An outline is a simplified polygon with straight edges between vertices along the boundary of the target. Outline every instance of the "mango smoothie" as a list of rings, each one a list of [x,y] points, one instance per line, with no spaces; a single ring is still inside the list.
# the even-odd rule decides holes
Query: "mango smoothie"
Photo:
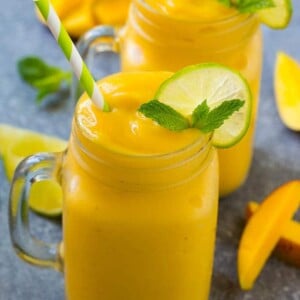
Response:
[[[224,196],[239,188],[246,178],[251,162],[253,151],[253,143],[260,85],[262,58],[262,36],[258,20],[256,15],[240,14],[232,8],[227,7],[216,0],[133,0],[126,25],[119,34],[121,62],[122,70],[126,71],[137,70],[161,70],[176,71],[187,65],[204,62],[217,62],[232,68],[242,73],[249,83],[254,98],[251,125],[246,136],[235,146],[224,150],[218,150],[220,163],[220,195]]]
[[[64,194],[63,222],[64,266],[67,300],[74,300],[186,300],[203,300],[208,299],[213,260],[217,213],[218,191],[218,162],[216,152],[211,145],[209,135],[205,135],[196,129],[189,129],[179,132],[171,132],[136,111],[141,104],[150,100],[161,83],[172,74],[166,72],[130,72],[115,74],[100,81],[99,86],[112,110],[108,114],[97,109],[88,97],[83,96],[77,104],[68,151],[64,160],[61,177]]]

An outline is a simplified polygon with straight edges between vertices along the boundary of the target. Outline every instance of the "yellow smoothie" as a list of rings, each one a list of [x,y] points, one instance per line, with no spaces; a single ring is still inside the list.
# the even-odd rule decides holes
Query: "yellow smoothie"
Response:
[[[189,129],[179,132],[172,132],[160,126],[136,111],[141,104],[152,99],[158,87],[171,74],[166,72],[130,72],[116,74],[100,81],[99,85],[112,110],[108,113],[102,112],[84,95],[77,104],[68,151],[63,165],[62,182],[65,197],[63,213],[64,267],[67,300],[204,300],[208,298],[213,259],[217,213],[218,191],[218,162],[216,153],[210,142],[210,137],[195,129]]]
[[[241,72],[249,83],[254,97],[251,125],[247,134],[239,143],[232,148],[218,151],[220,163],[220,192],[221,196],[227,195],[237,189],[245,180],[250,166],[253,152],[253,141],[261,75],[262,53],[262,36],[258,20],[255,15],[239,14],[233,8],[229,8],[215,0],[133,0],[126,25],[120,33],[121,62],[122,70],[128,71],[135,70],[161,70],[176,71],[187,65],[205,62],[215,62],[223,64]]]

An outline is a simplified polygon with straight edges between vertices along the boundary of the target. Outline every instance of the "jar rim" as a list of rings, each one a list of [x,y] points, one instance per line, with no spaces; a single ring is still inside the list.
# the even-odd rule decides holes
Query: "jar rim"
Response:
[[[129,153],[123,153],[119,151],[106,147],[100,143],[96,143],[99,148],[107,153],[110,153],[126,159],[132,159],[137,160],[135,159],[146,160],[165,160],[172,157],[179,156],[184,153],[195,148],[198,154],[204,152],[208,148],[212,146],[212,142],[213,132],[208,134],[202,134],[203,138],[198,138],[192,142],[183,147],[177,149],[171,152],[149,154]],[[80,140],[77,131],[81,132],[84,138],[85,139],[89,139],[82,131],[80,128],[80,123],[79,125],[76,116],[75,118],[75,128],[76,143],[83,152],[87,155],[96,160],[101,160],[88,149],[83,144]]]
[[[244,21],[246,22],[251,19],[255,17],[255,13],[247,13],[243,14],[237,11],[237,12],[224,18],[221,18],[217,20],[209,20],[211,21],[203,20],[188,20],[173,18],[163,13],[156,10],[143,0],[135,0],[135,2],[142,6],[144,8],[151,13],[159,16],[166,17],[167,17],[173,20],[176,20],[176,22],[180,22],[193,24],[202,25],[212,25],[210,24],[218,25],[222,26],[224,24],[229,23],[236,20],[237,19],[243,17],[245,17]]]
[[[75,130],[77,130],[73,127],[69,149],[80,167],[92,176],[106,185],[128,190],[140,190],[143,185],[143,190],[164,189],[180,185],[191,180],[204,171],[212,160],[215,152],[211,142],[213,135],[207,135],[207,140],[198,139],[194,142],[176,151],[157,155],[136,155],[120,153],[107,148],[100,144],[102,152],[97,153],[86,147],[77,135]]]

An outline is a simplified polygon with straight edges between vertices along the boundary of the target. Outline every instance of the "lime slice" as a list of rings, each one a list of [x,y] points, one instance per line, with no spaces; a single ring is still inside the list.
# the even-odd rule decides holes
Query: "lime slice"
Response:
[[[277,29],[281,29],[287,27],[291,19],[293,10],[292,8],[292,4],[291,0],[273,0],[273,2],[275,6],[270,8],[263,9],[257,12],[259,19],[266,25],[272,28]]]
[[[211,63],[206,63],[202,64],[189,66],[177,72],[160,86],[154,98],[172,107],[179,112],[186,116],[190,116],[196,107],[207,99],[207,105],[211,109],[219,105],[226,100],[238,99],[246,101],[243,106],[239,111],[232,114],[230,118],[224,121],[223,125],[214,131],[212,141],[214,145],[219,148],[227,148],[237,143],[245,134],[249,126],[251,113],[252,99],[250,89],[247,83],[240,74],[222,65]]]
[[[31,209],[39,214],[51,217],[55,217],[62,214],[63,196],[61,186],[56,181],[52,180],[47,180],[34,183],[31,188],[29,198],[29,204]]]

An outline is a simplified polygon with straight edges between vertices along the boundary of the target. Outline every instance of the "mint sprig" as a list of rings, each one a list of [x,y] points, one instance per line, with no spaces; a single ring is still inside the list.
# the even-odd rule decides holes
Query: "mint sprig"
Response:
[[[29,56],[23,58],[18,61],[17,65],[18,71],[22,79],[31,86],[37,90],[36,102],[40,103],[49,95],[57,92],[62,88],[64,84],[68,86],[70,85],[72,76],[71,72],[65,71],[57,67],[49,65],[42,60],[38,57],[34,56]]]
[[[224,121],[229,118],[232,114],[240,109],[244,105],[244,101],[238,99],[228,100],[223,102],[218,106],[211,110],[209,108],[205,99],[201,104],[197,106],[192,115],[192,126],[199,129],[205,133],[211,132],[216,129],[223,125]]]
[[[231,7],[232,5],[231,0],[217,0],[228,7]]]
[[[234,99],[230,100],[227,100],[223,102],[218,106],[210,110],[206,100],[196,107],[190,117],[186,117],[181,114],[171,107],[157,100],[152,100],[146,103],[142,104],[138,111],[147,117],[152,119],[160,125],[172,131],[180,131],[189,128],[197,128],[205,133],[211,132],[220,127],[224,122],[227,119],[235,112],[239,110],[244,104],[245,101],[238,99]]]
[[[160,125],[170,130],[175,131],[180,131],[186,129],[190,127],[189,121],[182,115],[171,107],[167,105],[156,100],[152,100],[148,102],[143,104],[142,104],[139,110],[142,114],[149,118],[153,119],[155,121]]]
[[[221,3],[229,7],[235,7],[239,12],[244,13],[254,13],[260,10],[268,8],[275,7],[274,1],[272,0],[217,0]]]

